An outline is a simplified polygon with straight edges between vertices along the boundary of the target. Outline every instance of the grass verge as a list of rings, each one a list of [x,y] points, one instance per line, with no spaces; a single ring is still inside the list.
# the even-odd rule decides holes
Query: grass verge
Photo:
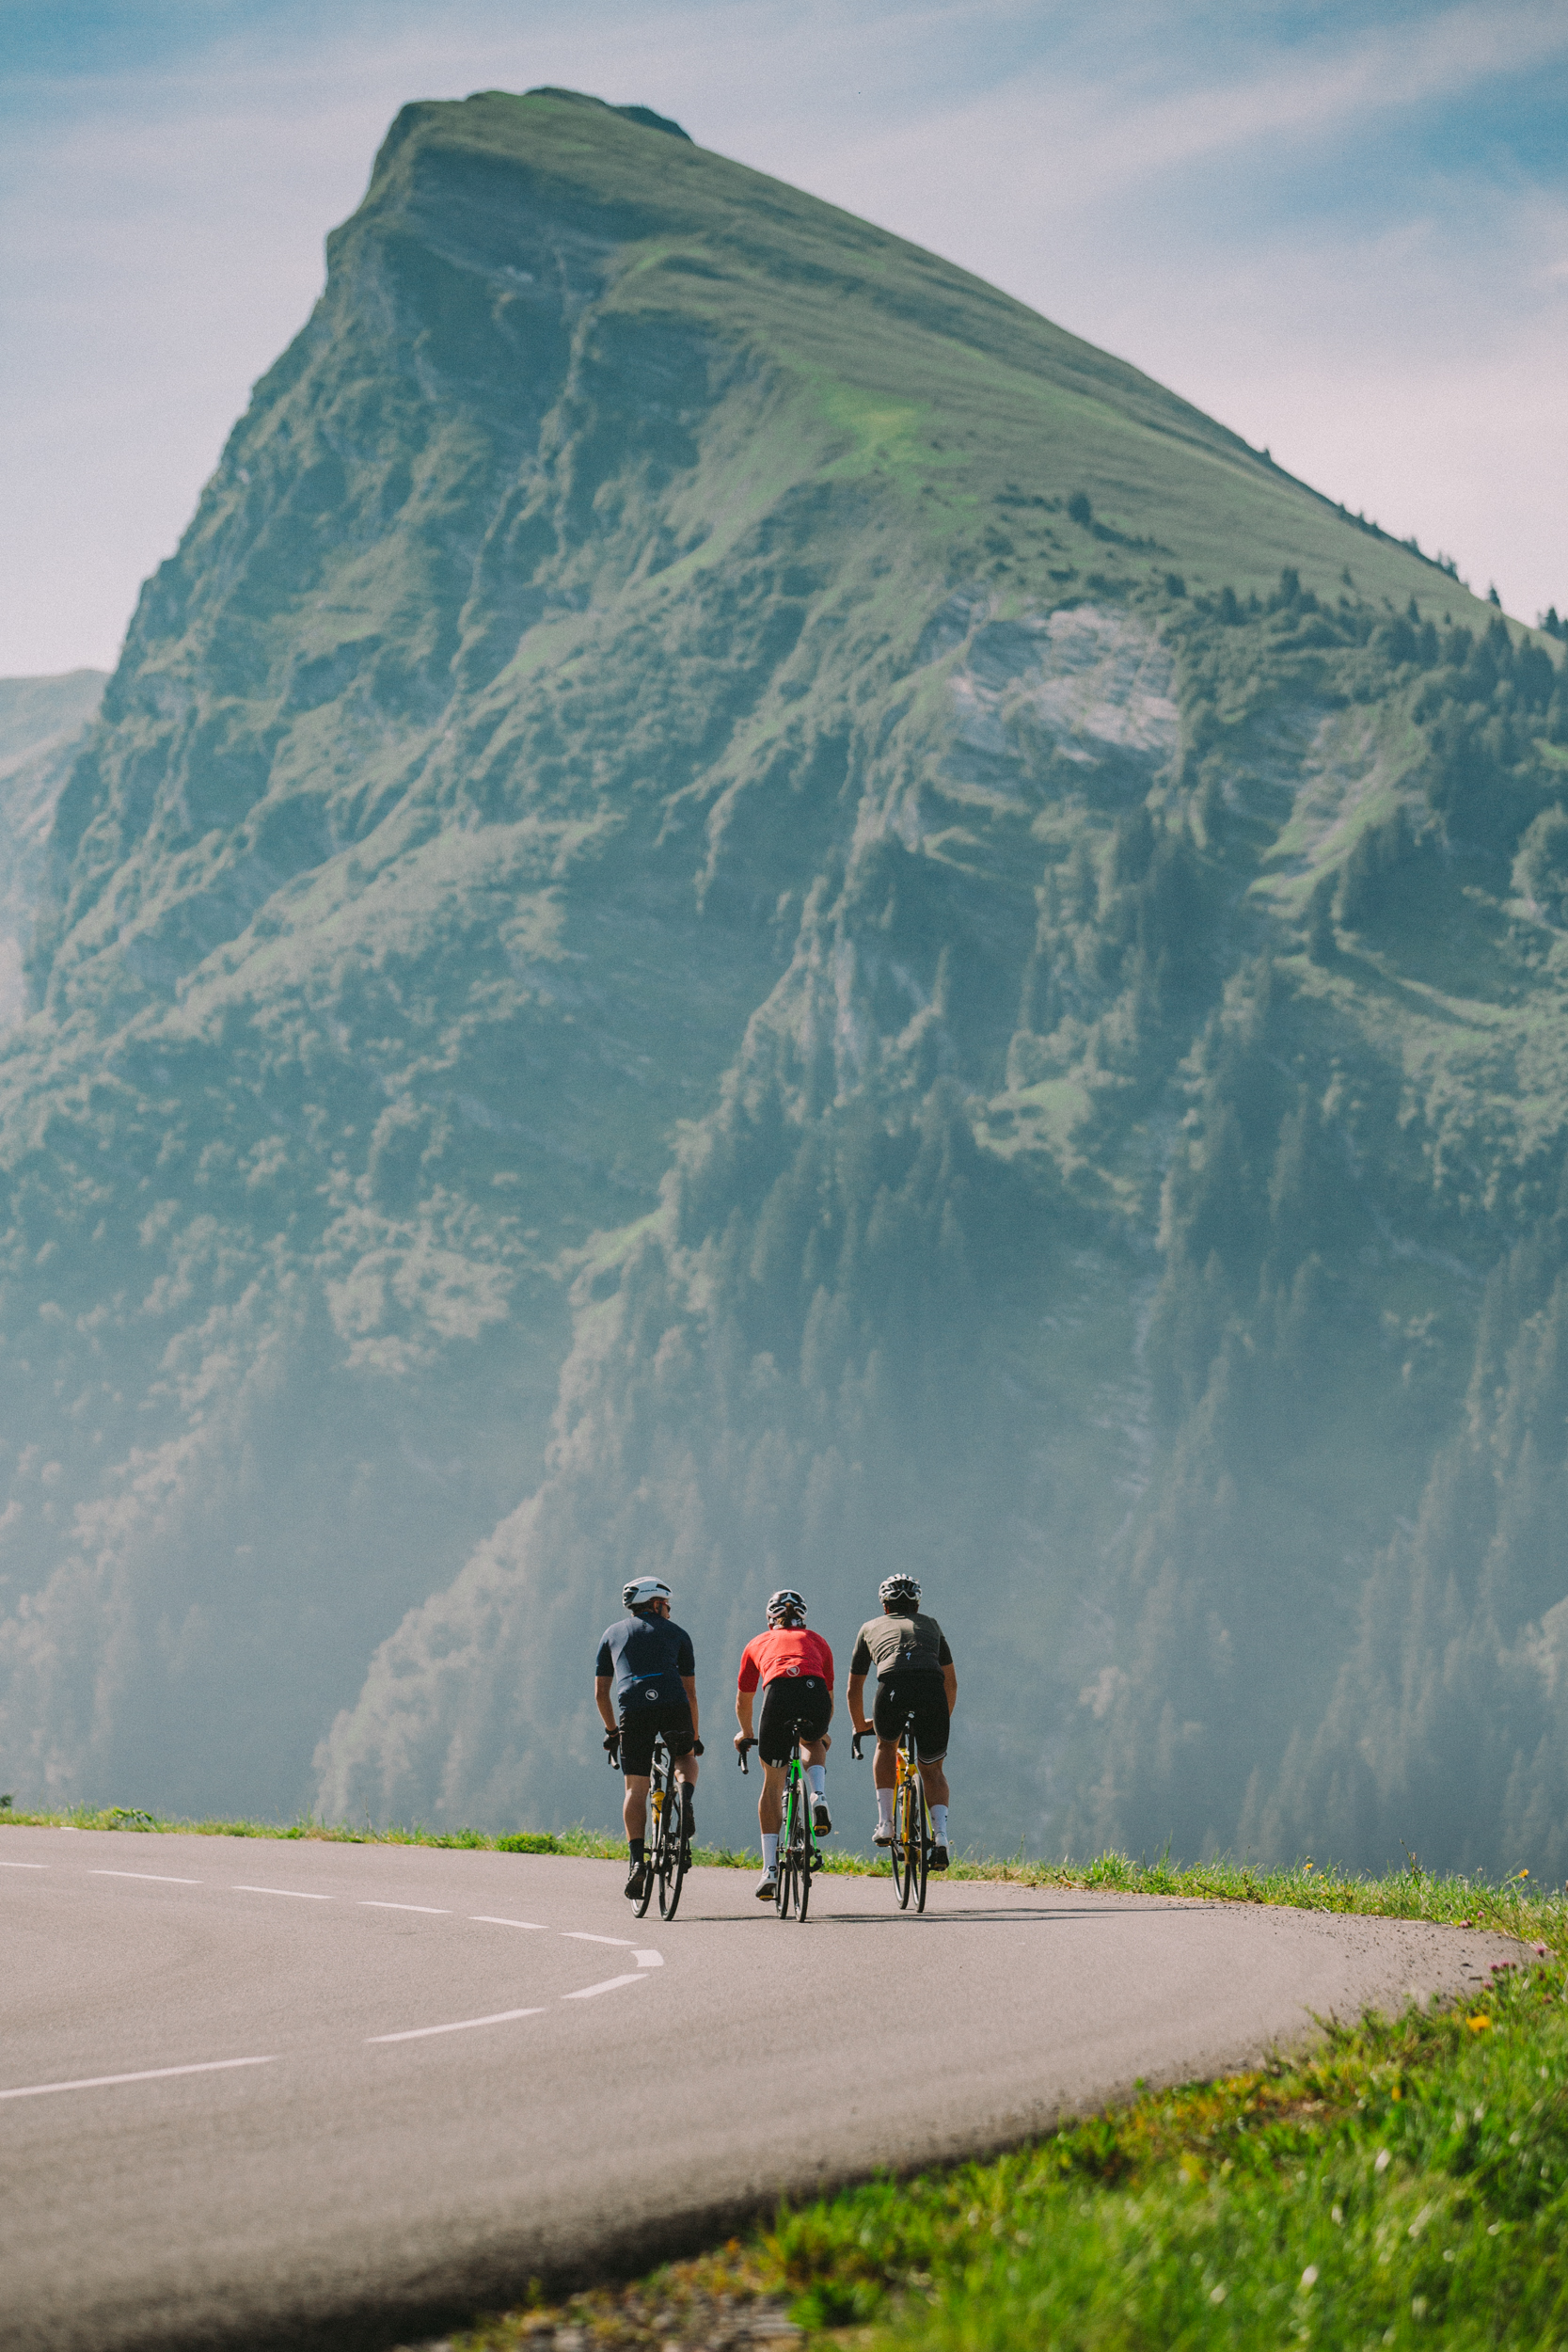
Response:
[[[1333,2030],[1310,2057],[1136,2100],[1000,2159],[868,2185],[782,2213],[748,2239],[637,2282],[496,2317],[451,2340],[451,2352],[752,2344],[793,2329],[877,2352],[1107,2351],[1156,2346],[1532,2346],[1561,2342],[1568,2314],[1563,2249],[1568,2241],[1568,1978],[1560,1951],[1539,1942],[1533,1961],[1499,1971],[1480,1997]]]

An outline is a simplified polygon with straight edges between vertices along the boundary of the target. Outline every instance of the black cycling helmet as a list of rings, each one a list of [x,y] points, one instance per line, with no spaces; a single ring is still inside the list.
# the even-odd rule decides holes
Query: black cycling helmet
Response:
[[[879,1597],[885,1611],[894,1614],[911,1613],[917,1609],[921,1595],[921,1586],[917,1580],[905,1573],[886,1578],[879,1587]]]
[[[665,1581],[653,1577],[644,1577],[627,1583],[624,1588],[622,1597],[623,1607],[633,1613],[657,1600],[673,1602],[672,1589]]]
[[[766,1611],[767,1620],[769,1626],[779,1622],[789,1624],[803,1624],[806,1614],[806,1605],[802,1596],[793,1588],[782,1588],[769,1597]]]

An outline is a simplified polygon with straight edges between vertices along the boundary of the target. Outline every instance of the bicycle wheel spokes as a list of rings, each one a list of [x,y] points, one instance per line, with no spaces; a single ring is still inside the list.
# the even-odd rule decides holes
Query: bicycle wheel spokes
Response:
[[[915,1876],[916,1910],[923,1914],[926,1904],[930,1852],[932,1840],[930,1821],[923,1783],[917,1776],[912,1786],[913,1801],[911,1810],[915,1830],[915,1844],[911,1859],[911,1868]]]
[[[776,1915],[783,1919],[789,1915],[791,1897],[792,1865],[791,1842],[792,1821],[791,1791],[786,1781],[778,1851],[775,1901]]]
[[[800,1825],[800,1865],[798,1883],[797,1915],[801,1924],[805,1921],[809,1905],[811,1883],[815,1864],[815,1858],[807,1792],[802,1788],[800,1793],[798,1815]]]
[[[662,1776],[656,1761],[650,1786],[645,1833],[643,1890],[634,1904],[635,1915],[640,1918],[646,1915],[651,1901],[658,1867],[660,1852],[659,1845],[664,1809],[664,1791]]]
[[[672,1781],[665,1811],[665,1830],[662,1862],[658,1882],[659,1909],[661,1917],[671,1919],[674,1916],[684,1880],[686,1862],[685,1797],[682,1786]]]

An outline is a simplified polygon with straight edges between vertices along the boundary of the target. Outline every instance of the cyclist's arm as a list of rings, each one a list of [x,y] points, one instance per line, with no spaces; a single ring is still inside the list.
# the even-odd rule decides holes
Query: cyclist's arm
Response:
[[[942,1668],[947,1705],[950,1714],[956,1706],[957,1679],[955,1666],[950,1661]]]
[[[595,1680],[595,1700],[602,1720],[609,1730],[616,1730],[617,1720],[611,1707],[610,1698],[612,1677],[606,1676],[596,1676]]]
[[[754,1692],[744,1688],[737,1688],[736,1706],[736,1718],[742,1737],[748,1740],[754,1739],[753,1724]]]
[[[846,1698],[853,1728],[860,1733],[870,1733],[874,1726],[864,1712],[863,1694],[866,1676],[851,1674],[847,1680]]]
[[[698,1736],[699,1730],[698,1706],[695,1679],[694,1676],[682,1676],[681,1679],[688,1701],[694,1738]]]

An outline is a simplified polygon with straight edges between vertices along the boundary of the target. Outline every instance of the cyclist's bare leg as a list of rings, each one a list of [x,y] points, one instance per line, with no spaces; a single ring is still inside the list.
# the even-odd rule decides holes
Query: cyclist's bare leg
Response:
[[[626,1778],[623,1818],[628,1839],[641,1839],[645,1836],[648,1792],[650,1784],[650,1775],[636,1776],[627,1774]]]
[[[928,1804],[947,1804],[950,1801],[949,1787],[943,1771],[944,1757],[928,1762],[922,1761],[921,1772]]]
[[[765,1835],[776,1835],[782,1829],[783,1812],[783,1795],[787,1771],[785,1766],[764,1764],[764,1784],[758,1799],[758,1815],[759,1828]]]
[[[885,1740],[879,1736],[873,1761],[873,1783],[875,1788],[893,1789],[896,1784],[896,1763],[897,1744],[895,1740]]]

